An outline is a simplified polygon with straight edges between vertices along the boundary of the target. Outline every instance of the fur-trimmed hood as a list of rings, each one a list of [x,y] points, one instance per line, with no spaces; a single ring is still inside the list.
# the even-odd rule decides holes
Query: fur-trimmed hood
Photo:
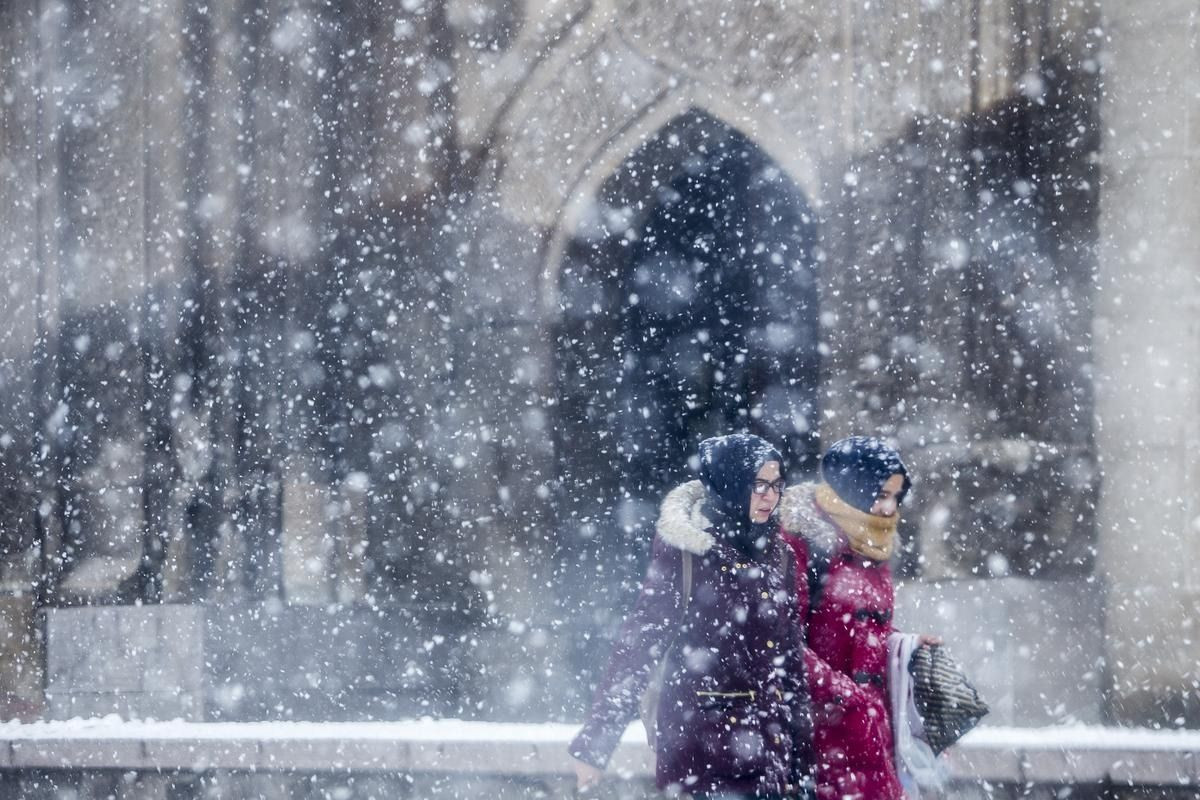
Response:
[[[815,499],[817,483],[809,482],[790,487],[784,492],[778,513],[781,525],[785,532],[802,538],[821,551],[828,553],[834,552],[844,539],[844,535],[832,521],[817,507]]]
[[[667,494],[661,506],[656,528],[659,537],[666,543],[676,548],[698,555],[704,555],[716,543],[712,530],[715,524],[704,511],[708,493],[700,480],[692,480],[677,487]]]
[[[698,555],[704,555],[712,548],[716,540],[714,533],[717,524],[709,515],[709,493],[700,480],[693,480],[678,486],[667,494],[660,508],[660,514],[656,524],[656,531],[664,542],[676,548]],[[779,508],[773,517],[776,521],[782,521],[783,505],[792,489],[785,491]],[[838,535],[836,528],[831,528],[835,543]],[[809,505],[812,501],[810,488]],[[813,513],[819,515],[814,506]],[[821,519],[828,525],[828,520]]]

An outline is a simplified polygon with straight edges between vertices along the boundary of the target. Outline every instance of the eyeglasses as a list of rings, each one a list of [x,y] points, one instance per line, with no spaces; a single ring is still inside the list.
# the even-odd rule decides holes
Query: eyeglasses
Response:
[[[781,478],[774,481],[759,480],[755,480],[753,486],[753,493],[759,495],[765,495],[769,491],[773,491],[778,494],[782,494],[787,485],[785,479]]]

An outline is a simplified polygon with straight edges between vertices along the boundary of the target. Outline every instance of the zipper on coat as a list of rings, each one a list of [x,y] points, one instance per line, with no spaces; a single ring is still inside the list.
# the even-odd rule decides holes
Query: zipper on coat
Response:
[[[748,697],[752,702],[757,694],[752,689],[751,691],[735,692],[698,691],[695,693],[699,696],[710,697],[731,698]]]

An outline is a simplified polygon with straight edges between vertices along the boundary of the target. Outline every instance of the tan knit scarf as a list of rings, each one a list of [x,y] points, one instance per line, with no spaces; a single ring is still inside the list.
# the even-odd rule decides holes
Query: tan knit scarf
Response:
[[[815,499],[818,507],[831,518],[840,530],[846,534],[851,548],[855,553],[875,561],[887,561],[894,550],[895,536],[899,520],[899,513],[887,518],[860,511],[842,500],[828,484],[822,483],[816,488]]]

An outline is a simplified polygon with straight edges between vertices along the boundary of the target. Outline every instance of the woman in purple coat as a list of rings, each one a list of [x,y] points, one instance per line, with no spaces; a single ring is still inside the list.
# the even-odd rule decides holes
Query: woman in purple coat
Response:
[[[655,742],[657,787],[702,798],[781,798],[798,793],[811,773],[809,704],[804,670],[802,622],[794,600],[797,589],[795,559],[781,539],[775,516],[784,485],[780,453],[758,436],[739,434],[705,440],[700,447],[700,478],[672,490],[663,503],[648,569],[638,600],[622,630],[584,727],[570,745],[581,790],[597,781],[627,725],[638,715],[640,700],[656,667],[665,658],[665,677],[657,708]],[[685,561],[690,561],[690,591],[684,592]]]

